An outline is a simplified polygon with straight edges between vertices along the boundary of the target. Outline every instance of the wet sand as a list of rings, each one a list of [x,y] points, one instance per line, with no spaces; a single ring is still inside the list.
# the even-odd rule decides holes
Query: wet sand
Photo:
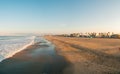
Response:
[[[29,47],[22,51],[16,54],[12,57],[4,60],[0,63],[0,74],[68,74],[68,73],[63,72],[67,69],[67,67],[71,66],[70,65],[70,61],[69,63],[64,57],[57,54],[56,55],[55,47],[54,45],[45,40],[40,41],[42,42],[37,43],[34,45],[29,46]],[[72,70],[71,70],[67,72],[71,72],[69,74],[72,74]]]
[[[92,38],[75,38],[67,37],[51,36],[45,36],[45,38],[52,42],[56,45],[57,48],[56,49],[57,53],[65,57],[68,61],[72,63],[73,66],[71,67],[74,71],[73,70],[73,74],[120,74],[120,49],[119,51],[120,44],[119,46],[120,42],[120,39],[108,39],[96,38],[90,39]]]

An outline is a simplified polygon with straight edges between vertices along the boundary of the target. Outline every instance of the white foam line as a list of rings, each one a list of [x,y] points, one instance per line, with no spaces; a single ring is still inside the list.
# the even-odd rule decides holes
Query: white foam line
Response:
[[[18,50],[11,53],[6,56],[5,57],[4,59],[0,60],[0,62],[8,58],[12,57],[17,53],[18,53],[23,50],[27,48],[28,46],[33,45],[34,45],[35,41],[34,43],[35,36],[33,40],[33,41],[30,42],[30,43],[19,49]]]

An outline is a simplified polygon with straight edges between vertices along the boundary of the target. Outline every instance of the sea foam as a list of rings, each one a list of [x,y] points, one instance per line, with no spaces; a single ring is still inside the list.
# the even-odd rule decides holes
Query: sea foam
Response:
[[[34,44],[35,42],[36,37],[34,36],[30,36],[32,37],[25,37],[16,39],[18,38],[14,39],[6,40],[0,40],[0,62],[5,59],[11,57],[15,54],[23,50],[29,46]]]

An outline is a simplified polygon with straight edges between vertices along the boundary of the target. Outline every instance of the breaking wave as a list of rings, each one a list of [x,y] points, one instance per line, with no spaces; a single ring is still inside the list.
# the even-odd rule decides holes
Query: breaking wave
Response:
[[[0,62],[5,59],[11,57],[15,54],[23,50],[29,46],[35,43],[36,37],[37,36],[32,36],[30,37],[21,37],[17,38],[7,39],[3,40],[5,39],[1,40],[0,41]]]

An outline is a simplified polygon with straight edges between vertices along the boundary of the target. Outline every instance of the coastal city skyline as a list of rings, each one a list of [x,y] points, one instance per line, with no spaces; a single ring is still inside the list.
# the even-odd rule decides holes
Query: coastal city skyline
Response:
[[[118,0],[0,0],[0,23],[0,34],[19,33],[54,33],[52,34],[61,33],[65,33],[84,32],[109,32],[120,33],[119,26],[120,28],[120,21],[119,23],[120,17],[120,9],[119,11],[120,5],[120,1]]]

